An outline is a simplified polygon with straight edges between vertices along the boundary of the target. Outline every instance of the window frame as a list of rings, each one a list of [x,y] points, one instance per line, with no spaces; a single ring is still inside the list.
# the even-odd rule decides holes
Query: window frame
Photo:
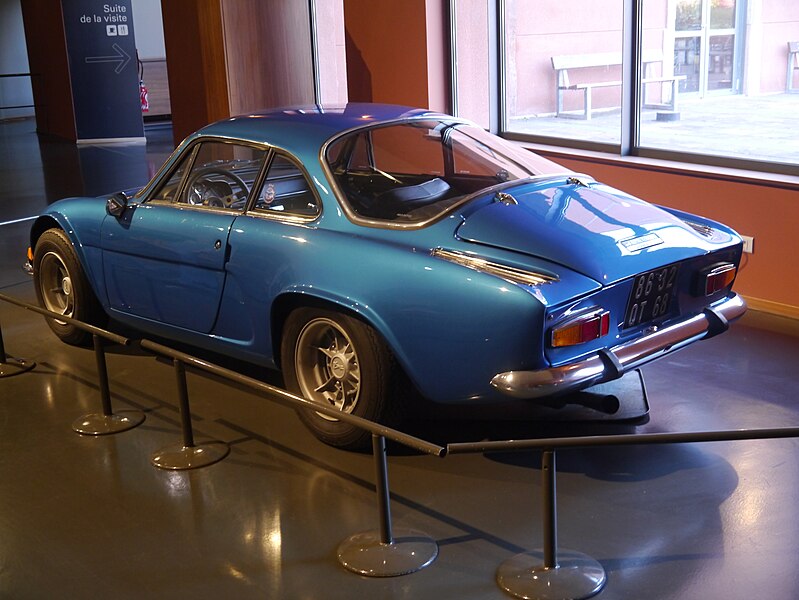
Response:
[[[323,213],[323,203],[306,168],[298,158],[290,153],[275,147],[270,147],[259,175],[253,188],[257,193],[251,192],[246,208],[244,212],[247,216],[294,223],[307,223],[317,220]],[[313,195],[316,205],[316,212],[312,215],[307,215],[295,212],[281,211],[259,208],[257,204],[267,180],[269,172],[274,162],[277,157],[281,157],[294,165],[304,178],[309,192]]]
[[[187,209],[230,213],[239,215],[247,213],[250,209],[256,192],[260,192],[265,173],[265,167],[270,164],[273,153],[273,149],[268,145],[243,140],[214,136],[203,136],[194,137],[184,145],[179,146],[170,158],[152,180],[135,196],[143,204],[152,204],[162,206],[172,206],[179,209]],[[222,143],[231,145],[251,148],[255,150],[265,152],[246,201],[242,208],[230,208],[192,204],[178,200],[184,192],[201,147],[205,143]],[[165,200],[156,197],[173,176],[183,165],[185,160],[187,162],[185,171],[182,175],[173,200]]]

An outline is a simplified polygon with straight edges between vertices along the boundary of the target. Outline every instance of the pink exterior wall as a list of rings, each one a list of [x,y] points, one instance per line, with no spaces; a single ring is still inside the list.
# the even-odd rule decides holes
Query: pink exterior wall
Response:
[[[555,96],[556,76],[551,63],[551,56],[605,52],[620,52],[622,48],[622,3],[617,0],[572,0],[566,5],[558,0],[541,0],[532,4],[523,0],[508,0],[506,7],[506,39],[507,109],[509,117],[555,112]],[[620,88],[608,88],[597,91],[594,96],[595,106],[619,105]],[[594,81],[620,78],[620,69],[591,69],[581,81]],[[576,94],[567,94],[565,109],[577,109],[579,101]]]
[[[622,3],[617,0],[572,0],[566,4],[558,0],[537,0],[534,4],[524,0],[506,0],[506,59],[508,115],[512,117],[548,114],[555,112],[555,93],[556,77],[551,64],[551,56],[620,51],[622,42]],[[750,0],[747,18],[745,59],[749,61],[745,72],[744,89],[746,93],[754,94],[782,92],[785,88],[788,41],[799,41],[799,3],[795,0]],[[665,62],[661,69],[670,70],[670,55],[672,51],[673,25],[669,16],[669,0],[647,0],[644,10],[644,47],[663,50]],[[573,82],[620,80],[620,68],[602,67],[583,70]],[[594,107],[620,106],[620,87],[594,90]],[[566,96],[566,110],[582,107],[580,94],[570,91]]]
[[[762,41],[762,54],[761,63],[763,67],[761,75],[761,91],[765,93],[784,90],[786,81],[787,59],[787,42],[799,41],[799,0],[763,0],[761,21],[763,30]]]

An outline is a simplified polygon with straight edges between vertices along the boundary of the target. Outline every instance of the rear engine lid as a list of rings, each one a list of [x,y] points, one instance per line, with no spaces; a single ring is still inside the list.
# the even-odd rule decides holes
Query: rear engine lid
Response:
[[[682,221],[664,210],[601,184],[586,185],[574,178],[558,185],[530,183],[504,189],[501,198],[466,215],[456,234],[462,240],[504,249],[550,260],[607,285],[658,266],[674,263],[718,249],[734,239],[728,234],[709,240]],[[516,201],[508,201],[507,193]]]

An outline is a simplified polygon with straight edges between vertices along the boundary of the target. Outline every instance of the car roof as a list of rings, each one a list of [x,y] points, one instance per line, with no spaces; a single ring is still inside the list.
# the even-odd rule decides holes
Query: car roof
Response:
[[[427,117],[453,119],[453,117],[425,109],[396,105],[364,103],[349,103],[342,106],[327,106],[315,105],[286,107],[237,116],[211,124],[199,130],[195,135],[211,135],[268,144],[279,147],[298,155],[310,152],[317,154],[322,145],[337,134],[355,128],[403,119],[410,119]]]

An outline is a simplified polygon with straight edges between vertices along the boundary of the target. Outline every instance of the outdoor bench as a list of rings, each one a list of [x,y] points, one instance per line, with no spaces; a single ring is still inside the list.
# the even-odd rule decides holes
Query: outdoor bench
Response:
[[[786,88],[786,92],[791,93],[795,93],[799,92],[799,89],[794,88],[793,81],[794,71],[799,70],[799,42],[788,42],[788,54],[787,69]]]
[[[556,83],[557,116],[591,119],[593,110],[592,95],[595,88],[622,86],[622,81],[617,79],[576,83],[571,83],[569,74],[577,70],[603,67],[620,66],[622,62],[622,52],[607,52],[601,53],[551,56],[552,65],[557,74]],[[662,52],[645,50],[643,54],[644,75],[643,80],[643,107],[677,112],[678,82],[687,78],[683,75],[667,75],[655,76],[651,75],[652,65],[663,62]],[[647,84],[669,83],[671,87],[668,102],[651,103],[647,102]],[[581,91],[583,95],[583,110],[579,112],[566,112],[563,108],[563,100],[565,91]]]

